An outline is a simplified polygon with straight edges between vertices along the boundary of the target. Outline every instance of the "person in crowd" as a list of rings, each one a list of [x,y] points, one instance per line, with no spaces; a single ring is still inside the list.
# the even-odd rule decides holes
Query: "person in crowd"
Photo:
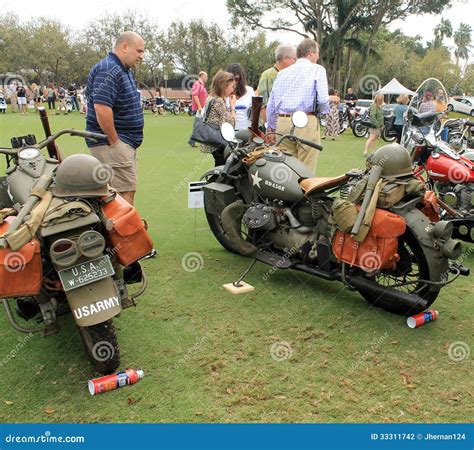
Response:
[[[325,128],[324,135],[323,139],[327,137],[335,140],[339,134],[340,128],[339,115],[339,111],[340,99],[335,90],[331,88],[329,91],[329,100],[330,110],[326,117],[326,123]]]
[[[55,111],[56,107],[55,103],[56,99],[56,95],[55,90],[53,83],[49,83],[47,90],[47,93],[44,93],[45,96],[48,104],[48,109],[51,110]]]
[[[407,110],[407,106],[409,98],[407,94],[400,94],[397,99],[397,105],[394,109],[395,120],[394,123],[394,127],[396,134],[396,140],[399,145],[401,142],[402,133],[404,122],[404,116]]]
[[[7,109],[6,98],[4,91],[1,87],[0,90],[0,113],[5,114]]]
[[[235,107],[236,113],[235,130],[243,130],[249,128],[251,125],[251,116],[252,98],[255,94],[254,89],[250,86],[247,85],[247,80],[246,73],[242,66],[236,62],[227,67],[226,71],[234,75],[235,85],[235,94],[236,98]]]
[[[16,81],[12,81],[7,87],[7,95],[10,99],[10,105],[12,109],[12,113],[16,113],[18,110],[18,98],[16,94],[16,89],[17,91],[18,86]]]
[[[30,87],[34,103],[35,110],[38,111],[38,107],[42,106],[42,91],[39,86],[35,83],[32,83]]]
[[[21,113],[22,114],[28,114],[27,95],[26,89],[23,85],[22,83],[18,83],[17,92],[16,90],[18,106]]]
[[[126,31],[119,36],[115,44],[112,52],[93,67],[88,76],[86,92],[87,105],[86,130],[107,135],[107,139],[102,141],[86,140],[87,144],[92,155],[111,168],[113,172],[113,176],[109,183],[112,187],[116,189],[124,199],[133,205],[137,182],[137,148],[142,144],[144,121],[137,84],[132,71],[143,59],[145,50],[145,44],[143,38],[133,31]]]
[[[438,113],[442,113],[438,119],[443,123],[448,119],[447,102],[445,97],[445,93],[443,89],[438,89],[435,97],[436,111]],[[449,135],[449,130],[446,128],[444,128],[441,135],[441,139],[447,143]]]
[[[203,114],[207,116],[207,123],[219,126],[223,123],[227,122],[235,126],[237,116],[235,107],[236,103],[236,97],[234,93],[236,82],[233,73],[221,70],[219,70],[214,77],[212,81],[210,95],[207,100],[206,106]],[[225,159],[223,155],[223,150],[205,144],[201,144],[201,151],[205,153],[211,153],[214,158],[216,166],[225,164]],[[228,103],[230,106],[226,107]]]
[[[433,96],[432,92],[428,91],[426,91],[423,96],[423,100],[419,108],[419,113],[432,112],[436,112],[437,108],[437,106],[434,100],[433,101]]]
[[[65,88],[64,87],[64,83],[60,83],[60,85],[58,91],[59,109],[60,113],[63,109],[66,116],[68,114],[67,101],[67,92]]]
[[[293,126],[291,119],[291,114],[296,111],[306,112],[309,116],[308,125],[304,128],[296,130],[295,135],[320,144],[320,125],[318,115],[329,113],[329,99],[327,77],[325,68],[318,64],[319,54],[319,46],[317,42],[307,37],[297,46],[297,61],[279,74],[275,81],[267,107],[267,131],[270,135],[270,143],[276,140],[274,132],[285,134],[289,133]],[[310,170],[315,174],[319,151],[307,146],[298,144],[291,141],[285,140],[282,145],[287,151],[307,165]]]
[[[68,90],[68,96],[71,102],[71,111],[75,110],[80,111],[79,102],[78,104],[77,95],[77,90],[76,85],[74,82],[69,85]]]
[[[352,86],[347,89],[347,93],[345,95],[344,99],[347,106],[347,107],[352,108],[356,107],[357,97],[353,92]]]
[[[206,85],[208,78],[208,74],[204,71],[200,71],[198,80],[193,84],[192,88],[191,97],[192,101],[191,106],[192,113],[198,117],[202,117],[202,111],[205,105],[208,94],[206,89]],[[191,139],[189,139],[188,144],[192,147],[196,147],[196,143]]]
[[[377,94],[374,99],[369,111],[370,121],[372,125],[369,129],[369,137],[366,142],[364,152],[364,156],[368,157],[368,153],[372,150],[380,136],[384,125],[384,118],[382,108],[384,102],[384,98],[383,94]]]
[[[85,88],[82,84],[77,91],[77,98],[79,105],[80,109],[80,113],[83,114],[85,113],[85,109],[86,103],[84,95],[85,91]]]
[[[266,70],[261,74],[257,90],[255,94],[263,97],[261,113],[261,120],[264,124],[266,121],[266,109],[272,88],[275,80],[279,72],[283,70],[296,62],[297,59],[295,46],[287,44],[282,44],[277,47],[275,51],[275,58],[276,62],[274,66]]]

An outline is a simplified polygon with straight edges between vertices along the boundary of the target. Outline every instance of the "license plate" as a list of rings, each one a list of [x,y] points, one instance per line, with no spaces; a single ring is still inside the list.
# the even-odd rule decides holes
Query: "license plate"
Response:
[[[109,256],[105,255],[102,257],[76,265],[70,268],[64,269],[58,272],[64,291],[70,291],[97,281],[114,275],[114,270],[110,260]]]

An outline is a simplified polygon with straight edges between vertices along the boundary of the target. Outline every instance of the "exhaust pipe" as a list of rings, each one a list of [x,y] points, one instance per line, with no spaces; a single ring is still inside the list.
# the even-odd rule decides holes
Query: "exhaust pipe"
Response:
[[[411,294],[383,286],[361,277],[352,277],[346,276],[347,280],[354,288],[365,290],[370,290],[378,297],[391,302],[403,304],[411,309],[418,308],[426,309],[428,305],[427,301],[415,294]]]
[[[352,276],[346,275],[346,281],[350,283],[354,288],[364,290],[369,290],[376,294],[379,298],[396,303],[400,303],[410,308],[417,308],[427,309],[427,301],[417,295],[399,291],[378,284],[365,278],[358,276]],[[300,263],[292,266],[292,269],[297,270],[329,280],[334,280],[343,281],[342,274],[339,272],[328,273],[308,266]]]

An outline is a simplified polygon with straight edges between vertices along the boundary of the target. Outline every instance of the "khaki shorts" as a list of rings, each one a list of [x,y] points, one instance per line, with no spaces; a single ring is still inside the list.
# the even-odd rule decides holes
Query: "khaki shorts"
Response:
[[[111,186],[119,192],[135,192],[137,181],[137,171],[136,150],[131,146],[120,140],[115,145],[104,145],[92,147],[89,149],[92,155],[104,164],[108,165],[113,170],[113,176],[109,183]]]

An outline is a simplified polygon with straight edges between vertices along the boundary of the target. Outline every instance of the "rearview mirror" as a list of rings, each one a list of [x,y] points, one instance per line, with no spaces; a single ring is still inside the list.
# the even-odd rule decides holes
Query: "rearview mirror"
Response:
[[[220,130],[222,137],[228,142],[232,142],[235,138],[235,131],[233,126],[229,123],[226,122],[221,125]]]
[[[308,117],[306,113],[302,111],[297,111],[292,114],[292,122],[295,127],[299,128],[303,128],[307,126],[309,120]]]

